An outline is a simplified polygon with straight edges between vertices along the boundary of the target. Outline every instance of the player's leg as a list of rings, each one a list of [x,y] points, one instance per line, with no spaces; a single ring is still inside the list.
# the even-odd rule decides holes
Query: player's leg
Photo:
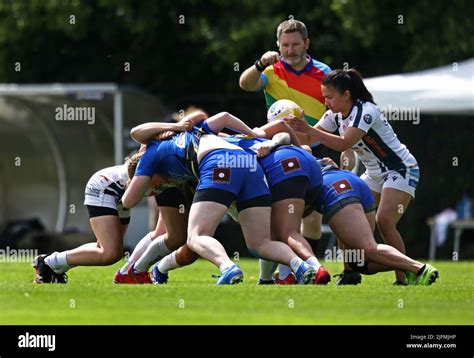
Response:
[[[329,223],[334,231],[338,236],[347,246],[360,250],[352,256],[356,260],[348,260],[352,268],[367,274],[367,262],[374,262],[380,265],[403,271],[408,271],[417,274],[427,273],[427,269],[431,270],[432,266],[425,265],[408,257],[391,246],[383,244],[377,244],[374,240],[370,226],[366,220],[361,204],[353,203],[342,208],[331,217]]]
[[[301,222],[301,234],[306,238],[315,240],[319,240],[321,237],[321,231],[322,215],[316,211],[312,211],[309,215],[303,218]]]
[[[336,285],[356,285],[361,283],[362,279],[361,274],[351,268],[348,262],[344,261],[344,267],[343,272],[335,276],[339,276],[336,282]],[[376,208],[380,200],[380,195],[382,188],[382,186],[380,182],[371,177],[365,172],[360,178],[369,188],[372,193],[375,203]],[[343,253],[347,246],[338,238],[337,238],[338,247]]]
[[[94,217],[90,219],[92,229],[97,239],[97,243],[83,245],[75,249],[67,251],[67,264],[74,266],[104,266],[113,264],[119,260],[123,254],[123,230],[118,216],[108,215],[104,216]]]
[[[243,274],[239,267],[232,262],[228,256],[223,246],[213,236],[220,221],[225,214],[229,205],[235,198],[234,194],[226,190],[209,188],[205,189],[198,188],[192,204],[189,215],[188,234],[187,245],[192,251],[216,265],[219,269],[222,275],[216,284],[235,284],[243,281]]]
[[[116,210],[107,208],[100,208],[96,207],[95,209],[100,211],[100,216],[94,216],[90,218],[91,226],[98,242],[85,244],[75,249],[61,252],[55,252],[49,255],[41,255],[35,258],[34,265],[36,272],[36,277],[35,282],[39,283],[56,282],[66,282],[66,278],[65,273],[71,268],[77,266],[99,266],[110,265],[118,261],[122,257],[123,251],[123,237],[122,235],[125,230],[122,226]]]
[[[295,274],[299,283],[307,284],[313,282],[316,273],[315,270],[294,253],[289,246],[281,242],[271,240],[270,224],[271,218],[271,207],[256,207],[249,207],[239,211],[239,219],[247,246],[251,251],[259,257],[267,260],[284,264],[291,267]]]
[[[164,225],[164,221],[160,214],[157,219],[156,226],[154,230],[146,234],[138,243],[135,247],[132,253],[125,264],[120,269],[118,273],[121,275],[126,275],[130,266],[132,266],[143,254],[147,248],[152,242],[155,238],[166,233],[166,226]]]
[[[190,250],[186,243],[177,250],[166,256],[154,265],[152,271],[152,279],[153,283],[158,284],[162,284],[167,283],[168,279],[168,272],[175,269],[185,266],[189,265],[195,262],[199,257],[194,251]]]
[[[142,255],[134,265],[134,270],[137,272],[146,272],[153,263],[167,255],[181,246],[186,243],[187,214],[185,212],[181,212],[179,208],[161,206],[160,209],[161,216],[166,224],[167,232],[155,238]]]
[[[272,231],[276,239],[289,245],[292,250],[301,258],[307,262],[316,271],[315,284],[327,284],[330,280],[330,275],[320,263],[307,240],[300,234],[301,221],[305,207],[305,203],[304,199],[299,199],[291,198],[277,201],[272,204]],[[282,268],[279,273],[279,280],[285,280],[284,273]]]
[[[382,192],[380,203],[376,215],[376,222],[380,233],[385,243],[394,247],[402,253],[405,253],[405,246],[402,238],[397,228],[397,224],[408,207],[412,198],[410,194],[393,188],[384,188]],[[397,270],[396,275],[396,281],[402,283],[406,281],[405,273]]]

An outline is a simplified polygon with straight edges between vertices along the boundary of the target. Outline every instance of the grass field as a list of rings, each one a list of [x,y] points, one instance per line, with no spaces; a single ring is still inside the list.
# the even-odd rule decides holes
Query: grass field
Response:
[[[234,286],[216,286],[210,275],[218,273],[214,266],[200,259],[194,265],[170,272],[170,283],[166,285],[113,285],[112,276],[122,262],[111,267],[80,267],[69,271],[69,283],[65,285],[36,285],[30,282],[35,278],[33,268],[27,263],[0,263],[0,324],[39,324],[149,324],[153,325],[184,324],[221,324],[238,325],[242,324],[325,325],[357,324],[367,325],[378,324],[397,325],[404,324],[431,325],[474,324],[473,284],[474,262],[465,261],[457,262],[438,261],[434,263],[440,272],[440,279],[431,286],[413,286],[405,287],[393,286],[394,277],[393,272],[364,277],[361,286],[334,286],[334,280],[327,286],[257,286],[258,272],[258,261],[247,259],[239,262],[245,274],[244,282]],[[325,264],[332,274],[340,272],[342,264]]]

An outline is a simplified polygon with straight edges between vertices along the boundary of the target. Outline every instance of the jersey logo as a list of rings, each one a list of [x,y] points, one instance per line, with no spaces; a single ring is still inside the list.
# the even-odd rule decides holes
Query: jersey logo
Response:
[[[182,134],[177,137],[175,141],[175,145],[179,148],[185,148],[185,138],[184,131]]]
[[[230,168],[214,168],[213,171],[212,181],[218,183],[230,183],[231,176],[231,172]]]
[[[398,176],[392,176],[393,183],[394,182],[398,179]]]
[[[352,191],[353,189],[350,183],[347,179],[342,179],[340,180],[335,182],[331,185],[337,193],[338,194],[342,194],[349,191]]]
[[[417,187],[418,182],[416,180],[410,179],[409,180],[409,186],[411,186],[415,188]]]
[[[285,174],[294,171],[302,169],[299,161],[297,157],[292,157],[281,161],[281,166],[282,164],[283,171]]]
[[[363,120],[368,124],[371,124],[372,122],[372,116],[370,114],[366,114],[363,116]]]

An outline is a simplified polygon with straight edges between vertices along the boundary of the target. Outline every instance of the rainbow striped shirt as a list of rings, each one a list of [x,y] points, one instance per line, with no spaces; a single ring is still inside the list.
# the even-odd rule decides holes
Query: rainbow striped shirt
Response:
[[[268,108],[276,101],[280,99],[288,99],[293,101],[304,109],[306,119],[310,125],[316,124],[326,110],[324,103],[324,99],[321,92],[321,83],[324,76],[331,71],[330,67],[323,63],[315,60],[308,56],[309,63],[300,71],[295,71],[291,66],[280,60],[275,64],[266,68],[261,75],[267,108]]]

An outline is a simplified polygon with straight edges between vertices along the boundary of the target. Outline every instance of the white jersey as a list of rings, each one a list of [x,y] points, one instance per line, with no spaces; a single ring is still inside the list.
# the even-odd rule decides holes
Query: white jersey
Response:
[[[109,167],[101,170],[95,173],[89,180],[85,189],[85,200],[84,204],[89,205],[108,207],[115,209],[117,208],[117,204],[124,194],[126,183],[128,179],[128,173],[127,164],[117,166]]]
[[[351,148],[357,153],[367,170],[367,173],[372,176],[380,176],[390,171],[404,171],[408,167],[413,167],[417,165],[416,160],[406,147],[398,139],[391,126],[376,105],[370,102],[365,102],[357,101],[354,105],[349,115],[345,118],[339,113],[333,113],[330,109],[325,113],[322,119],[318,122],[317,126],[329,132],[333,132],[337,130],[342,137],[349,126],[358,128],[367,133]]]

